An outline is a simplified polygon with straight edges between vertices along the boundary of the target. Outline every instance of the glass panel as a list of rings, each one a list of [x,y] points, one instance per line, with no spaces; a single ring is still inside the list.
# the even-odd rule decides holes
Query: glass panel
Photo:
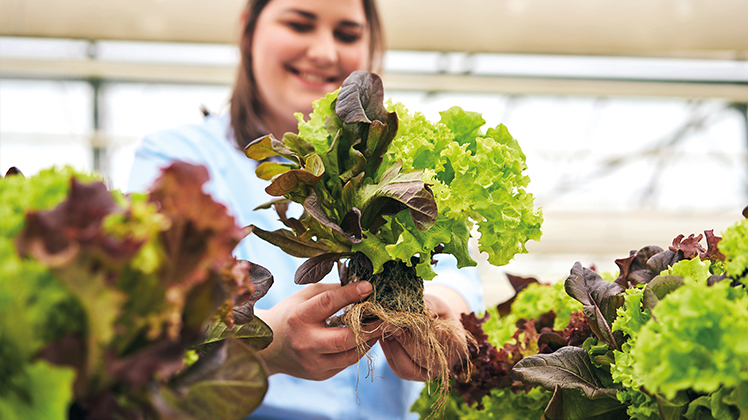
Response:
[[[32,175],[44,168],[54,165],[70,165],[85,171],[91,171],[93,167],[91,146],[93,102],[92,89],[86,82],[32,80],[1,79],[0,84],[0,171],[4,174],[10,166],[17,166],[25,175]]]

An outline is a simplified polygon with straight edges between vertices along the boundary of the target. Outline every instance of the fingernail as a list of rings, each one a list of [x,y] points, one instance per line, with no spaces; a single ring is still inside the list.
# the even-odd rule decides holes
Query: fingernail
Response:
[[[357,282],[356,288],[358,292],[362,297],[368,295],[372,292],[372,286],[369,282],[363,281],[359,281],[361,282]]]

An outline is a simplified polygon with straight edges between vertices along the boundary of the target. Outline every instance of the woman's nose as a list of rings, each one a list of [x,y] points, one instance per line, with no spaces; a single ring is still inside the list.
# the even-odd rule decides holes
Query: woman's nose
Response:
[[[314,37],[308,49],[307,54],[310,60],[316,65],[320,67],[328,67],[337,62],[338,56],[337,46],[333,34],[320,31],[317,36]]]

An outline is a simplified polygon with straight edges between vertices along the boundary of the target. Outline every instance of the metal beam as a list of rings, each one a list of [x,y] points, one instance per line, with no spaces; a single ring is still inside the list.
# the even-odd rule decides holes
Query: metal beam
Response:
[[[733,102],[748,103],[748,83],[715,83],[682,81],[606,80],[568,78],[485,76],[454,74],[395,73],[385,72],[383,76],[385,86],[391,91],[408,90],[439,92],[470,92],[516,94],[586,95],[605,96],[670,97],[699,99],[710,98],[721,98]],[[34,59],[6,57],[0,61],[0,78],[50,78],[88,80],[94,78],[112,81],[204,84],[231,85],[234,81],[236,69],[230,65],[169,64],[91,60],[54,59]]]

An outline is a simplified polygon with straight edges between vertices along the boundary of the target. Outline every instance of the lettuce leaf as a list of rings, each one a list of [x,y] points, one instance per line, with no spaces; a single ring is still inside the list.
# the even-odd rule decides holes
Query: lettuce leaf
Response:
[[[22,365],[22,371],[4,383],[0,381],[3,386],[0,392],[0,418],[7,420],[24,420],[33,419],[56,420],[67,420],[69,408],[73,398],[73,383],[76,377],[75,370],[71,368],[55,366],[44,361],[37,361],[33,363]]]
[[[257,176],[272,181],[266,190],[269,194],[302,204],[309,216],[296,222],[284,221],[291,230],[269,232],[256,228],[260,237],[295,255],[310,258],[323,254],[340,254],[341,259],[349,258],[357,252],[365,254],[373,264],[374,273],[379,273],[385,261],[401,261],[411,267],[415,262],[418,275],[426,280],[432,278],[431,255],[437,253],[448,253],[456,256],[458,268],[476,265],[468,249],[468,238],[477,224],[479,249],[488,253],[490,264],[505,265],[518,253],[526,253],[527,240],[540,240],[542,212],[534,207],[534,197],[525,190],[530,180],[524,173],[527,164],[518,143],[503,125],[483,130],[484,120],[480,114],[453,107],[441,113],[441,121],[432,123],[419,113],[411,114],[402,104],[383,101],[384,91],[381,79],[373,73],[353,72],[338,90],[315,102],[308,121],[298,114],[298,134],[286,133],[281,141],[270,136],[253,141],[245,149],[246,157],[260,161],[276,155],[287,159],[288,163],[263,162],[257,169]],[[318,281],[329,272],[330,260],[326,258],[303,265],[295,277],[308,282]]]
[[[651,391],[663,393],[668,399],[674,398],[679,391],[690,389],[710,394],[721,387],[734,387],[748,381],[748,332],[748,295],[745,290],[732,288],[727,281],[708,286],[705,281],[686,281],[683,286],[672,292],[659,302],[652,312],[653,319],[642,327],[631,347],[630,353],[633,360],[633,375],[641,379]],[[695,264],[684,261],[677,264],[673,271],[681,271],[679,264],[687,268],[682,271],[691,272]]]
[[[723,233],[722,239],[718,245],[719,250],[724,254],[726,259],[725,268],[728,275],[735,279],[740,281],[748,288],[748,219],[743,219],[726,229]]]
[[[516,298],[512,304],[510,314],[501,318],[493,307],[487,311],[493,315],[484,325],[484,329],[491,342],[500,347],[509,342],[517,328],[516,323],[521,319],[531,319],[552,310],[556,315],[553,328],[557,330],[563,330],[570,322],[572,312],[581,310],[583,306],[564,291],[564,282],[560,281],[550,285],[538,284],[531,284],[517,294]]]
[[[439,418],[445,420],[477,420],[490,419],[517,420],[540,419],[552,396],[552,392],[547,391],[540,387],[535,387],[526,392],[515,392],[508,388],[496,388],[491,390],[490,394],[482,399],[483,410],[478,410],[463,401],[453,397],[448,400],[443,413]],[[436,402],[438,395],[425,387],[420,396],[411,408],[411,412],[419,413],[421,419],[427,419],[432,411],[431,406]]]
[[[75,410],[96,410],[98,418],[131,417],[136,410],[155,412],[151,391],[165,386],[181,367],[185,350],[199,342],[203,326],[214,316],[233,327],[233,307],[241,305],[244,322],[252,321],[251,305],[271,286],[273,277],[259,266],[234,259],[230,252],[244,234],[224,208],[201,190],[208,174],[204,168],[178,162],[165,169],[149,194],[124,195],[110,190],[94,176],[82,175],[69,168],[54,168],[29,178],[11,176],[0,179],[0,274],[0,418],[67,418],[71,407]],[[262,345],[272,338],[266,325],[257,321],[254,328],[238,328],[223,336],[240,336],[249,345]],[[259,400],[264,394],[266,372],[263,363],[253,358],[247,368],[254,372],[252,391]],[[239,405],[235,407],[245,416],[255,405]],[[217,407],[222,397],[215,397]]]
[[[523,172],[526,168],[525,157],[517,142],[503,125],[488,129],[484,135],[480,128],[486,123],[479,114],[465,111],[457,106],[441,113],[442,119],[435,124],[430,122],[419,112],[411,114],[402,104],[389,103],[388,107],[396,112],[400,120],[400,128],[386,156],[383,166],[392,162],[401,161],[405,170],[424,170],[424,180],[433,190],[440,216],[456,224],[463,222],[470,228],[477,223],[480,234],[478,250],[488,252],[488,262],[494,265],[505,265],[518,253],[526,253],[525,243],[529,240],[539,240],[541,235],[542,211],[534,208],[532,195],[525,190],[530,180]],[[463,257],[458,266],[476,265],[473,260],[467,258],[466,245],[455,241],[449,251]]]

